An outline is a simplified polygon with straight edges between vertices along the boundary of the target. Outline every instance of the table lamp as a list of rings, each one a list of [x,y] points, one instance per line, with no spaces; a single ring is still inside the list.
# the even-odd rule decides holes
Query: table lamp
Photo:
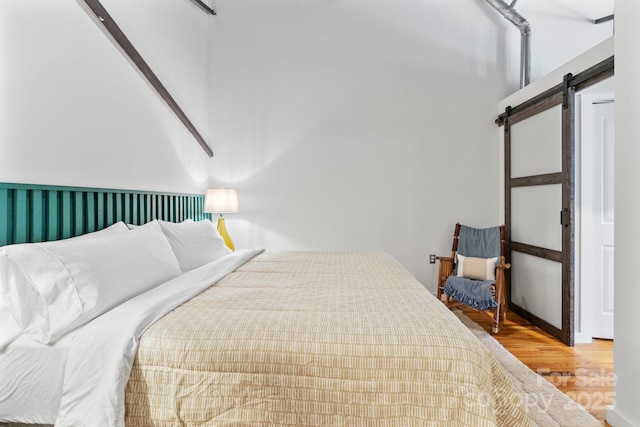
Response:
[[[234,245],[226,230],[223,213],[234,213],[238,212],[238,201],[237,190],[233,189],[226,189],[221,188],[217,189],[207,189],[205,196],[205,202],[203,211],[206,213],[219,213],[219,216],[217,224],[217,229],[227,245],[232,251],[235,250]]]

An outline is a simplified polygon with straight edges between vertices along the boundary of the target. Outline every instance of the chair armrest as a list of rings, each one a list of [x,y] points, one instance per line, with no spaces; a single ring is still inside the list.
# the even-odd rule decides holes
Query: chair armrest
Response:
[[[500,264],[496,267],[498,268],[505,269],[510,269],[511,265],[510,263],[506,263],[504,264]]]
[[[447,257],[437,256],[436,258],[439,262],[439,275],[438,273],[439,279],[445,279],[453,273],[454,262],[452,257]]]
[[[438,280],[437,289],[437,298],[441,299],[447,277],[453,274],[453,265],[454,265],[452,257],[445,257],[437,256],[436,258],[439,262]]]
[[[505,269],[503,270],[510,269],[511,265],[510,263],[506,263],[503,256],[501,259],[500,263],[496,265],[496,268]]]

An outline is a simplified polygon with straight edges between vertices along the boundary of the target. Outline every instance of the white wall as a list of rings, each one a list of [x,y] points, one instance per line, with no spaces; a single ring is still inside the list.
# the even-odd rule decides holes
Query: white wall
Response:
[[[146,81],[95,22],[95,18],[81,0],[3,0],[0,4],[0,149],[0,181],[192,192],[204,190],[208,180],[208,158],[192,137]],[[208,24],[211,18],[189,1],[141,0],[135,2],[104,0],[103,4],[204,136],[208,136],[207,120]]]
[[[218,15],[211,30],[211,130],[218,149],[211,168],[211,186],[232,186],[239,189],[241,213],[227,216],[227,227],[238,247],[263,246],[270,249],[357,250],[386,250],[395,256],[431,290],[435,289],[436,268],[427,262],[428,253],[449,254],[455,221],[481,227],[494,225],[502,219],[500,187],[502,151],[497,141],[496,104],[518,86],[519,73],[507,74],[512,62],[519,62],[519,46],[515,54],[506,50],[512,38],[519,44],[519,32],[483,1],[466,2],[462,14],[459,2],[398,1],[392,6],[382,0],[341,2],[281,0],[266,2],[257,0],[218,0]],[[595,45],[603,36],[589,33],[595,26],[586,23],[582,35]]]
[[[482,227],[496,223],[501,217],[499,185],[501,149],[496,145],[495,104],[518,85],[519,33],[482,0],[464,2],[355,0],[348,2],[317,0],[218,0],[215,5],[219,14],[212,18],[188,0],[103,0],[104,4],[217,153],[211,162],[178,120],[96,24],[81,0],[2,0],[0,10],[0,181],[177,191],[202,191],[206,185],[233,185],[239,187],[242,213],[228,217],[228,227],[238,246],[264,246],[274,249],[381,249],[393,253],[424,283],[433,289],[435,268],[426,264],[427,253],[448,254],[455,220]],[[561,50],[562,55],[578,54],[584,44],[595,44],[605,31],[581,18],[587,8],[562,9],[562,18],[571,21],[576,36],[559,47],[555,14],[541,10],[528,16],[534,30],[550,25],[548,40],[534,35],[534,76],[556,67],[535,51]],[[521,1],[517,6],[524,15],[529,2]]]
[[[496,96],[505,91],[498,31],[480,6],[471,3],[465,19],[456,23],[445,6],[405,0],[389,8],[382,2],[316,2],[276,1],[265,7],[260,0],[218,2],[219,15],[211,32],[212,54],[211,114],[212,134],[219,147],[212,168],[212,184],[238,187],[241,213],[227,216],[227,227],[237,247],[264,246],[270,249],[337,250],[386,250],[395,256],[433,290],[436,270],[428,265],[428,253],[449,254],[455,221],[481,226],[495,225],[498,217],[498,147],[493,137]]]
[[[540,78],[591,48],[598,43],[612,36],[614,32],[614,21],[609,21],[595,25],[594,20],[613,14],[614,8],[614,0],[520,0],[515,7],[518,12],[528,20],[531,26],[531,55],[532,59],[531,70],[532,82]],[[519,31],[513,27],[509,32],[509,47],[516,60],[510,62],[509,74],[518,73],[519,67],[518,61],[519,49]],[[511,0],[505,0],[509,5]]]
[[[640,169],[638,165],[640,157],[640,125],[638,121],[639,112],[640,86],[639,74],[640,66],[640,29],[637,24],[640,19],[640,3],[636,0],[616,0],[616,39],[615,44],[616,66],[616,97],[615,116],[616,142],[615,165],[616,169],[615,182],[615,208],[616,216],[615,239],[615,314],[614,369],[616,377],[615,392],[615,408],[607,412],[607,420],[615,427],[640,426],[640,407],[637,402],[640,389],[640,366],[637,361],[640,350],[640,334],[637,327],[640,322],[640,312],[637,305],[640,300],[640,280],[636,270],[637,260],[640,255],[640,223],[638,219],[640,208]]]

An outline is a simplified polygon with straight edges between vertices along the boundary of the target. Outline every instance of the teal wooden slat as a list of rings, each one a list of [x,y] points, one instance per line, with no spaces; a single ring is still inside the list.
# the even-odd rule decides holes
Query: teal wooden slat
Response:
[[[126,223],[131,223],[132,214],[131,195],[129,194],[123,193],[124,203],[124,212],[123,221]]]
[[[150,221],[154,218],[155,214],[154,213],[155,205],[154,201],[155,195],[151,194],[147,196],[147,217],[145,221],[145,223]]]
[[[175,222],[179,222],[178,217],[177,206],[178,202],[178,198],[179,197],[171,195],[173,196],[170,196],[170,204],[169,215],[170,221]]]
[[[136,224],[144,224],[146,219],[146,196],[144,195],[139,195],[138,198],[138,221],[140,221]]]
[[[106,214],[105,197],[105,193],[101,192],[96,192],[96,219],[97,223],[96,226],[98,230],[105,228]]]
[[[163,206],[162,215],[160,218],[164,220],[169,220],[169,211],[170,197],[167,195],[163,196],[161,196],[163,200]]]
[[[197,199],[194,195],[192,198],[191,196],[192,209],[191,216],[192,218],[196,218],[197,216]]]
[[[86,194],[82,192],[77,192],[73,194],[74,202],[74,215],[72,220],[73,226],[73,235],[76,236],[81,235],[85,233],[85,204],[84,199]]]
[[[150,196],[151,202],[150,214],[150,218],[148,221],[155,219],[157,216],[157,195],[154,194]]]
[[[14,243],[23,243],[28,242],[29,232],[29,212],[30,208],[29,204],[28,191],[20,189],[15,192],[13,218],[14,224],[14,235],[13,237]]]
[[[154,198],[149,194],[144,195],[145,202],[144,215],[144,222],[146,223],[150,221],[151,221],[151,212],[153,208],[153,200],[150,199]]]
[[[200,219],[199,216],[199,200],[198,198],[194,196],[193,198],[194,208],[194,220],[196,220],[196,221]]]
[[[117,193],[114,195],[115,199],[115,211],[114,222],[116,222],[124,220],[124,205],[123,194],[121,193]]]
[[[31,192],[31,210],[30,214],[31,220],[29,241],[34,242],[39,242],[45,240],[46,226],[45,197],[42,190],[35,190]]]
[[[73,204],[72,193],[69,191],[62,191],[61,194],[61,239],[72,237],[73,223]]]
[[[141,195],[140,198],[140,224],[143,224],[147,222],[147,217],[149,209],[148,204],[148,195]]]
[[[106,200],[105,213],[105,227],[110,225],[115,222],[115,208],[114,193],[105,193]]]
[[[87,193],[86,200],[86,213],[85,211],[86,218],[85,220],[86,232],[92,232],[97,231],[97,217],[96,213],[97,209],[96,206],[96,202],[97,192],[91,192]]]
[[[131,223],[134,224],[138,225],[140,224],[139,209],[139,195],[137,194],[132,194],[131,209],[132,207],[131,218]]]
[[[202,200],[199,196],[197,199],[197,206],[198,220],[202,220],[202,211],[203,207],[202,204]]]
[[[152,220],[156,218],[157,216],[156,210],[157,208],[157,195],[153,194],[149,196],[150,200],[149,217],[148,221],[147,222]]]
[[[0,189],[0,246],[2,246],[13,243],[11,236],[11,231],[13,227],[12,220],[12,198],[11,194],[14,190],[4,189]]]
[[[46,240],[55,240],[60,238],[60,210],[59,191],[51,190],[46,193],[47,201],[46,199],[47,213],[47,234],[46,232],[47,237]]]

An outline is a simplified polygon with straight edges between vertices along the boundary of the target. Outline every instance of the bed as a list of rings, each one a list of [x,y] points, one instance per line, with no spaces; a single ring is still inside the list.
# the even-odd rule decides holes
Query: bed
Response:
[[[490,353],[445,306],[438,301],[391,256],[384,253],[271,252],[258,249],[226,253],[187,271],[179,260],[179,273],[169,279],[126,298],[88,320],[50,329],[51,342],[38,344],[21,335],[0,351],[0,372],[12,378],[0,384],[0,421],[73,425],[265,425],[388,426],[409,425],[530,426],[526,405]],[[189,216],[168,208],[176,224],[165,227],[205,227],[206,221],[183,222]],[[128,219],[134,223],[146,223],[139,203],[127,203],[138,206],[137,215],[116,212],[112,220]],[[133,230],[119,231],[117,239],[133,239],[129,233],[151,233]],[[24,356],[33,358],[28,364],[14,362]],[[85,242],[61,245],[91,247]],[[54,245],[52,250],[70,256]],[[41,372],[49,372],[42,383]]]

